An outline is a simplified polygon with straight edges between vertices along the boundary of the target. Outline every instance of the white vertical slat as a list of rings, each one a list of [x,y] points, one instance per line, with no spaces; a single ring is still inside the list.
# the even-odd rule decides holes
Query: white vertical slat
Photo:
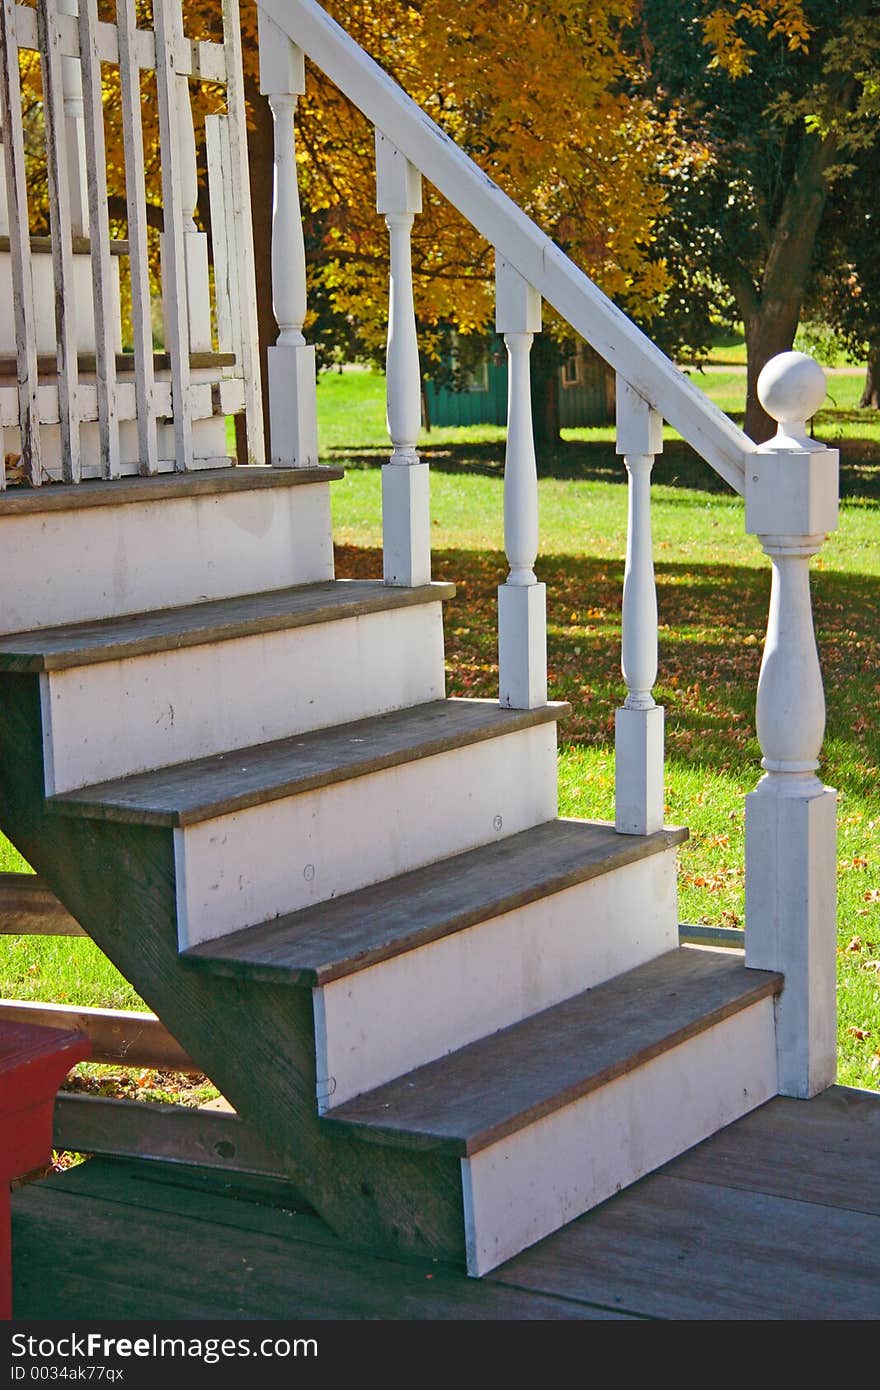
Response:
[[[75,236],[86,236],[88,225],[88,205],[82,74],[79,57],[66,55],[61,58],[62,83],[64,96],[66,171],[68,180],[71,228]],[[78,14],[78,0],[57,0],[57,10],[59,14],[76,18]]]
[[[99,408],[98,430],[102,477],[113,478],[120,475],[119,426],[116,395],[116,334],[113,319],[116,310],[111,259],[106,177],[106,158],[98,32],[97,0],[79,0],[79,28],[83,90],[91,255],[95,325],[96,368]]]
[[[223,30],[227,69],[227,99],[229,150],[231,181],[228,185],[237,273],[240,333],[240,365],[244,383],[248,457],[248,463],[264,464],[266,460],[259,345],[253,236],[250,211],[251,202],[240,20],[238,0],[223,0]]]
[[[232,171],[228,116],[211,115],[206,117],[205,125],[214,271],[215,296],[218,333],[218,348],[221,353],[234,353],[241,362],[242,324],[234,224],[235,197]]]
[[[81,475],[80,440],[78,401],[77,318],[74,284],[70,191],[66,153],[66,126],[56,0],[38,0],[38,19],[42,65],[54,285],[55,319],[56,323],[62,478],[66,482],[79,482]]]
[[[154,474],[158,468],[158,451],[154,396],[154,369],[146,210],[146,200],[141,105],[140,71],[135,54],[136,9],[134,0],[117,0],[117,17],[125,163],[125,174],[132,303],[133,342],[139,455],[139,469],[142,474]]]
[[[624,706],[616,712],[615,794],[616,798],[615,827],[619,833],[646,835],[661,829],[663,822],[664,782],[664,710],[655,703],[652,692],[658,665],[658,620],[651,533],[651,473],[655,455],[662,451],[662,418],[619,374],[617,380],[617,452],[624,456],[629,482],[628,534],[622,609],[622,671],[628,692]]]
[[[411,233],[415,214],[421,211],[421,174],[378,129],[375,138],[376,157],[377,211],[385,216],[390,242],[389,310],[386,367],[387,425],[392,444],[391,460],[382,468],[383,525],[383,567],[386,584],[413,586],[430,583],[431,557],[429,479],[428,465],[420,460],[416,448],[421,416],[421,384],[411,262]]]
[[[190,388],[189,334],[184,235],[185,212],[181,194],[180,128],[176,78],[176,14],[179,0],[154,0],[154,17],[164,219],[163,248],[163,299],[165,314],[165,346],[170,355],[174,416],[175,462],[177,471],[188,471],[193,465],[193,448]]]
[[[9,224],[7,206],[5,159],[0,155],[0,235],[5,236],[9,234]],[[3,137],[2,120],[0,120],[0,143],[2,143]]]
[[[181,197],[184,214],[184,246],[188,308],[190,352],[211,352],[213,347],[207,235],[198,230],[195,218],[198,201],[198,168],[196,140],[190,88],[188,77],[179,73],[175,80],[181,166]],[[174,10],[177,50],[180,55],[186,52],[182,9],[179,4]]]
[[[39,422],[36,337],[21,104],[21,97],[14,0],[0,0],[0,121],[2,125],[14,301],[20,425],[23,464],[31,484],[36,487],[43,481]]]
[[[276,343],[268,349],[270,462],[274,466],[312,466],[318,463],[315,356],[313,347],[306,344],[302,331],[306,313],[306,265],[295,156],[294,116],[299,95],[305,90],[304,54],[259,8],[260,92],[268,97],[274,128],[274,189],[271,254],[273,311],[280,331]]]
[[[508,401],[504,493],[505,550],[511,568],[505,583],[499,586],[499,703],[509,708],[536,708],[547,702],[546,614],[546,586],[538,582],[534,570],[539,545],[537,472],[531,404],[530,353],[534,335],[542,326],[540,294],[508,263],[498,256],[496,268],[496,329],[503,335],[508,354]]]

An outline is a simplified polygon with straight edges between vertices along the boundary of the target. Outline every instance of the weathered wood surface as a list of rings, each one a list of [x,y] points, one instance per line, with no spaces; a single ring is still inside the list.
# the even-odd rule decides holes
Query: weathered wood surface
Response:
[[[19,1318],[91,1317],[99,1299],[103,1317],[186,1317],[493,1318],[573,1318],[875,1320],[880,1314],[880,1220],[860,1171],[876,1190],[880,1094],[833,1088],[809,1103],[776,1099],[477,1282],[435,1263],[399,1264],[351,1252],[284,1182],[157,1163],[91,1162],[13,1194],[17,1259],[16,1314]],[[766,1192],[767,1174],[792,1184],[790,1194]]]
[[[324,984],[545,897],[668,848],[686,838],[686,830],[668,830],[644,839],[618,836],[608,824],[560,820],[543,824],[502,840],[280,918],[206,943],[187,952],[186,959],[213,971],[249,979],[308,986]],[[387,587],[388,594],[409,592]]]
[[[211,370],[234,366],[237,360],[234,353],[201,351],[189,353],[191,370]],[[114,354],[116,373],[137,373],[139,359],[135,353],[118,352]],[[58,362],[55,356],[41,355],[37,357],[37,368],[41,382],[54,378],[58,372]],[[78,371],[84,375],[94,375],[97,370],[96,354],[78,353],[75,359]],[[154,352],[149,356],[155,371],[168,371],[170,367],[170,355],[165,352]],[[16,369],[16,359],[6,355],[0,355],[0,377],[14,377]]]
[[[326,467],[285,470],[260,466],[247,466],[232,468],[206,469],[185,475],[164,474],[148,479],[133,476],[115,480],[112,484],[93,479],[76,486],[59,484],[36,491],[27,489],[6,490],[0,497],[0,516],[54,510],[69,510],[97,506],[110,506],[172,498],[180,498],[221,492],[315,484],[339,480],[345,475],[342,469]]]
[[[331,1319],[335,1318],[481,1320],[602,1320],[625,1316],[602,1308],[472,1280],[442,1264],[405,1263],[352,1253],[312,1214],[292,1206],[242,1201],[235,1183],[192,1184],[186,1173],[156,1182],[148,1164],[124,1165],[94,1160],[79,1170],[19,1190],[13,1200],[16,1253],[14,1310],[17,1318],[93,1317],[99,1303],[102,1318],[216,1318]]]
[[[45,883],[34,874],[8,872],[0,874],[0,935],[41,935],[76,936],[85,935],[84,931]]]
[[[92,1042],[91,1058],[94,1062],[132,1066],[159,1067],[188,1072],[201,1071],[155,1015],[141,1012],[92,1008],[61,1004],[49,1004],[38,1001],[0,999],[0,1023],[6,1020],[83,1032]]]
[[[277,741],[100,784],[51,798],[52,811],[66,816],[160,826],[185,826],[417,760],[559,719],[570,707],[556,702],[532,711],[501,710],[494,701],[451,700],[439,701]]]
[[[727,1187],[722,1180],[712,1185],[679,1179],[673,1166],[665,1175],[649,1177],[496,1271],[492,1278],[517,1288],[605,1303],[652,1317],[679,1319],[877,1319],[880,1315],[880,1219],[817,1202],[805,1202]]]
[[[205,1168],[285,1178],[280,1158],[237,1115],[199,1108],[62,1092],[56,1099],[52,1140],[55,1148],[83,1153],[193,1164]]]
[[[0,671],[45,671],[85,665],[349,618],[453,598],[456,589],[450,584],[436,584],[417,589],[391,589],[378,580],[335,580],[86,623],[0,637]]]
[[[677,1177],[788,1198],[831,1205],[880,1217],[880,1097],[877,1092],[834,1086],[808,1103],[781,1097],[720,1132],[677,1160],[671,1170]]]
[[[46,254],[51,255],[53,251],[53,242],[51,236],[43,236],[31,235],[30,240],[30,246],[31,254]],[[90,254],[91,242],[88,237],[74,235],[71,239],[71,244],[74,254]],[[128,240],[120,239],[111,239],[110,244],[111,255],[126,256],[130,254],[130,244]],[[10,252],[10,237],[6,235],[0,235],[0,253]]]
[[[65,904],[226,1097],[244,1121],[272,1140],[291,1179],[339,1235],[356,1247],[464,1261],[460,1162],[441,1155],[420,1155],[335,1140],[321,1129],[317,1113],[313,1005],[307,992],[208,977],[180,965],[176,919],[173,843],[169,829],[70,819],[50,815],[45,802],[39,685],[37,676],[6,674],[0,680],[0,825],[25,858],[64,899]],[[140,487],[156,486],[160,479],[139,479]]]
[[[467,1156],[603,1086],[781,988],[781,977],[770,972],[750,971],[730,955],[680,947],[626,973],[331,1110],[323,1121],[328,1127],[376,1142],[432,1149]]]

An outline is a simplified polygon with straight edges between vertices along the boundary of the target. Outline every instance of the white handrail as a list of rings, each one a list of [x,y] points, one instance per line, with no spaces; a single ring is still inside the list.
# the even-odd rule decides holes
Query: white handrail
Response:
[[[262,7],[276,23],[396,147],[404,154],[495,248],[638,393],[739,493],[743,494],[746,460],[756,447],[664,354],[530,219],[359,46],[314,0],[259,0]]]

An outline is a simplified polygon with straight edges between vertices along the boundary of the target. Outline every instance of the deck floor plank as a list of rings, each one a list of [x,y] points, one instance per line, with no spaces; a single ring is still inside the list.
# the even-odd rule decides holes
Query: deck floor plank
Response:
[[[134,1319],[179,1318],[388,1319],[615,1320],[623,1315],[577,1302],[474,1281],[447,1267],[378,1259],[354,1252],[337,1242],[298,1238],[295,1223],[301,1219],[276,1208],[241,1203],[216,1191],[210,1199],[211,1215],[192,1189],[178,1188],[177,1212],[164,1185],[156,1184],[155,1202],[145,1204],[139,1221],[124,1182],[113,1198],[110,1163],[94,1159],[86,1167],[105,1169],[97,1186],[102,1195],[87,1195],[88,1184],[81,1181],[77,1193],[65,1191],[64,1184],[36,1184],[18,1191],[14,1202],[15,1316],[20,1319]]]
[[[875,1208],[880,1175],[880,1094],[837,1087],[808,1103],[776,1099],[477,1282],[443,1264],[381,1259],[351,1249],[281,1183],[167,1164],[97,1160],[21,1189],[13,1195],[15,1308],[17,1318],[329,1319],[502,1320],[713,1319],[877,1319],[880,1315],[880,1217]]]
[[[880,1315],[880,1219],[865,1214],[670,1176],[668,1171],[640,1182],[493,1273],[493,1280],[524,1290],[592,1300],[600,1297],[610,1305],[637,1309],[644,1315],[669,1319],[877,1319]]]

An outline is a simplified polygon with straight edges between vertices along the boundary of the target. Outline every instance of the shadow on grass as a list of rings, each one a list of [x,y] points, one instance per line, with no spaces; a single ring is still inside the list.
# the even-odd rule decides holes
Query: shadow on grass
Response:
[[[682,761],[723,771],[752,766],[755,781],[760,774],[760,753],[754,730],[754,706],[769,599],[770,569],[661,563],[656,566],[660,623],[660,669],[654,695],[666,708],[668,751]],[[620,616],[624,562],[553,554],[539,560],[538,575],[548,586],[548,673],[551,698],[570,701],[573,710],[560,729],[561,741],[576,744],[612,744],[615,712],[624,694],[620,668]],[[876,713],[880,699],[880,578],[821,571],[813,576],[815,619],[828,696],[828,726],[823,776],[830,784],[860,795],[875,795],[880,765],[880,734]],[[457,595],[446,608],[445,625],[450,694],[497,697],[497,585],[506,578],[507,564],[501,551],[444,550],[434,554],[433,577],[457,584]],[[336,570],[340,577],[381,576],[381,551],[339,545]]]
[[[538,450],[538,476],[575,480],[624,483],[626,478],[624,465],[610,441],[562,441],[551,449],[545,447]],[[667,442],[653,468],[654,483],[709,493],[732,493],[732,489],[684,441]],[[499,441],[484,443],[450,444],[427,444],[420,451],[422,459],[440,472],[452,474],[468,473],[494,477],[502,476],[504,468],[504,443]],[[880,442],[862,439],[839,440],[841,497],[880,502]],[[351,468],[376,468],[387,460],[387,449],[377,448],[329,450],[323,461]]]

